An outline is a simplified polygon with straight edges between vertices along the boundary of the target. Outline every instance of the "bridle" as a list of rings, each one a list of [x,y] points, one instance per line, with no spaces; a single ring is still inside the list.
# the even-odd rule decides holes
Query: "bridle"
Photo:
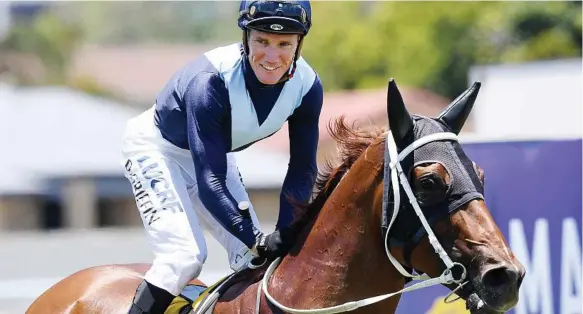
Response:
[[[281,261],[281,256],[271,263],[259,285],[257,296],[256,313],[259,313],[260,298],[262,290],[270,302],[282,310],[290,313],[307,314],[327,314],[351,311],[361,307],[376,303],[399,294],[440,284],[448,285],[453,284],[458,285],[447,297],[463,287],[467,274],[467,270],[462,264],[452,261],[441,245],[422,211],[418,201],[413,192],[408,179],[400,163],[415,150],[429,143],[437,141],[458,141],[458,137],[455,133],[447,132],[439,132],[424,136],[414,141],[399,153],[391,132],[389,130],[387,137],[388,160],[384,160],[390,170],[390,186],[394,198],[393,213],[385,235],[385,250],[388,258],[396,269],[404,276],[416,280],[423,280],[396,292],[345,303],[340,305],[317,309],[297,309],[286,307],[275,300],[269,293],[267,288],[269,279]],[[398,214],[400,206],[400,187],[402,187],[428,236],[429,242],[445,265],[447,267],[439,277],[431,278],[427,275],[414,275],[408,272],[396,259],[390,252],[388,246],[388,239],[389,231]],[[459,278],[455,278],[454,271],[456,267],[460,269]],[[384,195],[388,195],[388,191],[384,190]]]

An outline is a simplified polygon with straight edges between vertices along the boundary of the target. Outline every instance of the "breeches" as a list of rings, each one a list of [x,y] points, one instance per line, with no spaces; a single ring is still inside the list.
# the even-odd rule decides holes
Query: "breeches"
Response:
[[[125,175],[131,183],[139,213],[146,231],[149,244],[154,254],[154,262],[144,278],[150,283],[166,290],[174,295],[179,295],[188,282],[199,275],[208,254],[202,226],[206,227],[212,235],[227,251],[231,268],[236,271],[245,267],[252,254],[245,245],[221,226],[218,222],[204,206],[199,197],[193,161],[190,151],[175,146],[163,138],[160,132],[154,123],[153,107],[140,115],[128,121],[123,139],[122,162],[125,169]],[[249,201],[248,195],[242,183],[233,154],[227,154],[228,165],[227,186],[230,192],[237,201]],[[258,220],[252,206],[249,210],[255,226],[259,227]]]

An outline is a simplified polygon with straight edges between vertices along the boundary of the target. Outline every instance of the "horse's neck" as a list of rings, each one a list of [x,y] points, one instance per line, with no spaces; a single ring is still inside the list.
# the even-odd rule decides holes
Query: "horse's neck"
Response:
[[[357,161],[329,197],[313,225],[299,252],[286,257],[278,268],[272,281],[272,291],[288,306],[297,306],[301,308],[319,308],[361,299],[393,291],[399,290],[404,283],[385,255],[380,228],[380,204],[374,202],[382,191],[382,168],[366,159],[375,157],[369,156]],[[383,313],[390,313],[391,304],[383,303]],[[388,302],[396,306],[395,299]],[[365,311],[369,310],[378,308],[368,307]]]

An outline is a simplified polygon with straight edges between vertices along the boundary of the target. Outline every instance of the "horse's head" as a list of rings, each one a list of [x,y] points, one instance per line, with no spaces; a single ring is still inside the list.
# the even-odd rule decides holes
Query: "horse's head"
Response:
[[[395,257],[388,254],[397,269],[402,265],[401,272],[409,267],[433,277],[439,277],[446,269],[451,268],[451,278],[459,282],[445,285],[453,289],[464,285],[455,292],[468,301],[468,306],[475,311],[484,302],[491,311],[506,311],[517,304],[519,287],[525,274],[523,266],[516,260],[484,202],[484,172],[464,153],[464,149],[457,141],[457,136],[466,121],[480,88],[480,83],[476,83],[455,100],[436,118],[413,116],[408,112],[395,82],[391,79],[388,90],[388,114],[390,130],[385,153],[385,161],[382,223],[386,238],[387,246]]]
[[[399,299],[386,299],[402,292],[435,284],[443,284],[463,298],[472,313],[494,313],[506,311],[517,304],[519,287],[526,271],[513,255],[484,201],[484,173],[465,153],[456,138],[472,108],[480,87],[478,82],[456,99],[436,118],[413,116],[408,112],[395,82],[390,80],[388,92],[388,113],[390,132],[357,130],[346,125],[341,117],[329,132],[339,145],[340,165],[321,172],[317,182],[318,195],[308,204],[299,207],[298,217],[288,232],[281,234],[293,248],[274,274],[273,289],[279,289],[281,300],[287,304],[327,311],[334,313],[367,306],[363,313],[393,313]],[[423,279],[434,278],[398,291],[405,282],[402,277],[417,277]],[[267,281],[274,269],[274,263],[267,272],[263,291],[272,303],[277,304],[267,293]],[[311,289],[301,288],[311,279]],[[412,269],[424,276],[412,276]],[[310,313],[294,311],[285,307],[286,312]]]

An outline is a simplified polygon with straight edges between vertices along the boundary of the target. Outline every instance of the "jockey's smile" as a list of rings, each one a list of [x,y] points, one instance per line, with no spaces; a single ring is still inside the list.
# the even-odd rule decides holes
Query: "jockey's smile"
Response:
[[[293,62],[298,45],[299,39],[298,35],[294,34],[276,34],[263,32],[255,30],[251,30],[248,35],[249,51],[249,61],[254,72],[258,80],[262,83],[268,85],[272,85],[278,83],[284,74],[288,71]]]

